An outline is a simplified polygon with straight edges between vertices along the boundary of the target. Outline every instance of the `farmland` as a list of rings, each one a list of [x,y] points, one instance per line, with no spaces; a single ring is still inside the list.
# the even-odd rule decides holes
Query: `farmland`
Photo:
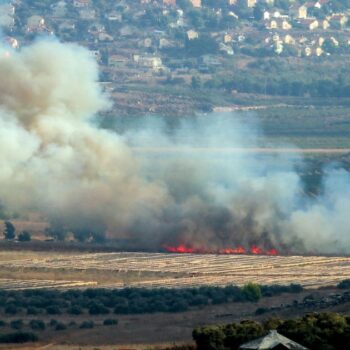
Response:
[[[151,288],[166,287],[170,288],[193,287],[205,285],[215,285],[222,286],[231,284],[242,285],[252,281],[261,284],[283,284],[298,283],[307,288],[314,288],[336,284],[342,280],[350,278],[350,257],[294,256],[276,256],[189,254],[143,253],[118,252],[114,253],[65,253],[24,251],[16,253],[4,251],[0,253],[0,289],[9,289],[53,288],[57,289],[78,288],[111,288],[140,287]]]

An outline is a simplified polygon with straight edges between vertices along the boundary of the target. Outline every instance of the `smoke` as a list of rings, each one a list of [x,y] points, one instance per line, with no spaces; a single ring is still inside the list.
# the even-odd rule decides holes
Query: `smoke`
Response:
[[[343,170],[331,170],[324,183],[323,194],[316,200],[301,195],[302,184],[294,168],[296,160],[291,161],[281,154],[264,160],[241,150],[246,147],[256,148],[255,140],[259,132],[253,125],[243,126],[234,121],[234,116],[219,116],[179,121],[177,126],[171,128],[160,118],[148,118],[143,122],[119,132],[100,129],[94,125],[93,118],[101,111],[110,107],[110,103],[101,92],[97,83],[98,73],[97,66],[87,51],[77,46],[50,41],[39,41],[8,56],[0,54],[0,202],[8,210],[22,214],[38,212],[52,223],[76,232],[81,235],[108,233],[109,238],[128,237],[135,239],[141,247],[158,248],[165,244],[185,243],[197,247],[213,247],[217,248],[258,245],[267,248],[305,252],[332,253],[337,252],[350,253],[350,238],[347,234],[348,215],[350,204],[349,174]]]

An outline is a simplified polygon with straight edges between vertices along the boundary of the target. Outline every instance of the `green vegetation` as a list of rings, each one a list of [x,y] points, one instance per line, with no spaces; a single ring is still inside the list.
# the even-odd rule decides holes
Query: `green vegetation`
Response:
[[[15,332],[17,333],[0,334],[0,343],[20,343],[33,342],[38,341],[38,338],[36,334],[28,332]]]
[[[54,315],[65,314],[78,315],[82,314],[99,315],[104,315],[112,313],[119,314],[129,314],[163,312],[177,312],[184,311],[194,307],[202,307],[209,304],[220,304],[228,302],[256,302],[263,296],[274,296],[283,293],[298,293],[303,290],[301,286],[292,284],[287,286],[274,285],[268,286],[261,286],[250,283],[241,288],[236,286],[188,288],[180,289],[154,289],[128,288],[119,290],[99,289],[73,290],[64,291],[50,290],[0,291],[0,302],[6,314],[15,315],[26,310],[26,314],[41,314]],[[49,326],[56,327],[57,323],[53,319]],[[33,322],[32,327],[42,327],[37,323]]]
[[[323,350],[350,349],[350,318],[336,313],[313,313],[298,319],[285,321],[278,319],[268,320],[262,323],[254,321],[246,321],[225,325],[199,327],[193,330],[193,338],[197,345],[197,350],[236,350],[241,345],[246,342],[265,335],[271,329],[276,329],[281,334],[311,349]]]
[[[11,240],[15,238],[15,230],[16,232],[14,225],[9,221],[5,221],[4,226],[5,224],[4,232],[3,230],[3,234],[6,240]]]

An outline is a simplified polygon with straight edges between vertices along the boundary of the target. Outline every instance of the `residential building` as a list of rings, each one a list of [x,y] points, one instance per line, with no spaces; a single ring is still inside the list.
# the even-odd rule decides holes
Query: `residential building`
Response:
[[[240,350],[264,349],[265,350],[275,349],[296,350],[308,350],[307,348],[299,344],[280,334],[276,330],[272,330],[265,336],[257,339],[244,344],[239,347]]]

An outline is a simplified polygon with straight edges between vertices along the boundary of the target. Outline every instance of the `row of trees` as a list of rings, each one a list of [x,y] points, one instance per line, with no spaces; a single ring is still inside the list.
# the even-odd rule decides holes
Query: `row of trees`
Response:
[[[302,289],[300,285],[278,286],[261,286],[250,283],[241,288],[236,286],[218,287],[208,287],[177,289],[150,289],[128,288],[120,290],[98,289],[76,290],[61,291],[51,290],[0,291],[0,302],[6,314],[13,315],[25,312],[29,315],[47,314],[54,315],[65,313],[75,315],[84,314],[97,315],[113,313],[120,314],[150,313],[157,312],[176,312],[185,311],[192,307],[200,307],[210,304],[220,304],[230,302],[256,302],[263,296],[272,296],[287,292],[299,293]]]
[[[4,226],[3,234],[5,239],[8,240],[14,240],[16,237],[16,230],[14,225],[9,221],[5,221]],[[27,242],[31,240],[31,236],[29,232],[27,231],[22,231],[18,234],[17,239],[17,240],[23,242]]]
[[[287,320],[282,320],[277,318],[267,320],[262,323],[249,320],[226,325],[208,326],[196,328],[193,332],[193,338],[197,345],[197,350],[236,350],[244,343],[259,337],[266,335],[269,330],[276,329],[281,334],[311,349],[323,350],[350,349],[350,317],[335,313],[313,313],[297,319]]]
[[[247,93],[256,93],[269,95],[290,96],[331,97],[350,97],[350,82],[343,82],[326,78],[316,79],[311,81],[303,80],[297,80],[291,77],[291,79],[275,77],[270,76],[266,78],[259,75],[252,75],[247,73],[245,74],[238,74],[232,79],[226,77],[221,79],[209,80],[203,85],[207,88],[222,88]]]

